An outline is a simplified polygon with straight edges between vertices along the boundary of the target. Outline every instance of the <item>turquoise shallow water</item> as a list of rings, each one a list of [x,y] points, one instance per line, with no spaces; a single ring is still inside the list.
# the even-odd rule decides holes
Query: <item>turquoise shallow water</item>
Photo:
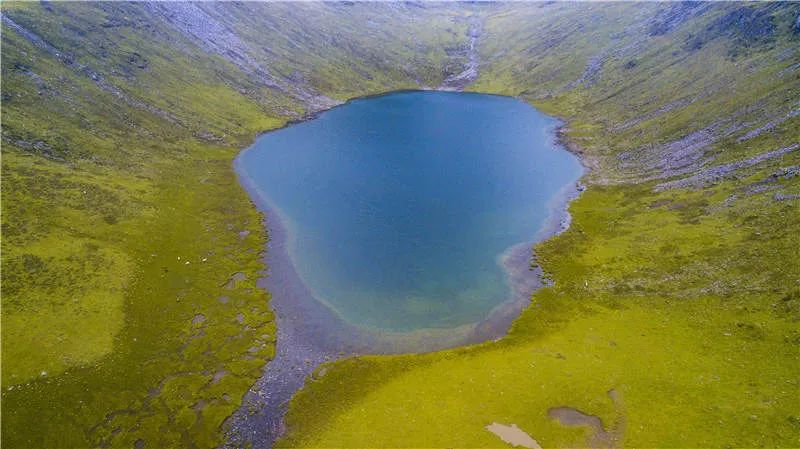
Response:
[[[262,135],[237,161],[237,168],[273,214],[278,214],[288,234],[289,257],[300,279],[313,294],[351,324],[392,331],[453,327],[479,321],[510,297],[510,289],[499,259],[512,245],[532,241],[550,214],[549,201],[582,174],[578,159],[554,143],[554,130],[558,122],[517,99],[490,95],[436,92],[403,92],[352,101],[308,121]]]

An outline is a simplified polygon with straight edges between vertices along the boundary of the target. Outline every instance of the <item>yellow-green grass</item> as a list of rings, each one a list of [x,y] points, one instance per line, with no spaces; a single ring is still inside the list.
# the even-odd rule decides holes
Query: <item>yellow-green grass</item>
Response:
[[[115,235],[99,235],[95,226],[88,243],[65,232],[61,239],[40,239],[30,245],[5,251],[5,265],[21,252],[29,257],[42,253],[43,268],[16,282],[43,283],[35,277],[43,275],[49,307],[42,307],[36,300],[37,289],[29,288],[3,303],[4,423],[10,429],[24,429],[37,422],[31,432],[5,432],[4,441],[16,447],[83,447],[104,442],[128,447],[140,438],[155,446],[172,446],[188,441],[205,447],[219,441],[220,424],[238,405],[242,394],[260,373],[264,362],[272,356],[275,331],[265,293],[254,285],[262,267],[261,253],[250,248],[263,246],[266,238],[259,214],[255,212],[228,167],[229,151],[206,149],[206,161],[186,160],[162,174],[166,181],[153,185],[155,196],[164,202],[144,202],[149,211],[131,220],[114,224]],[[54,271],[76,258],[94,263],[67,285],[62,285],[68,272]],[[238,272],[246,273],[248,279],[230,285],[229,277]]]
[[[747,214],[752,202],[693,221],[678,204],[690,205],[697,197],[715,198],[704,193],[652,194],[642,188],[591,188],[571,205],[575,223],[570,231],[537,247],[540,261],[551,273],[555,286],[535,293],[531,305],[514,324],[509,336],[497,342],[419,356],[363,357],[328,365],[294,398],[288,419],[289,434],[280,447],[500,447],[502,441],[483,428],[493,422],[518,425],[545,447],[585,446],[590,429],[566,427],[547,416],[550,407],[569,406],[600,417],[606,426],[621,425],[621,445],[639,447],[797,446],[800,442],[800,410],[795,399],[800,391],[800,313],[797,294],[776,293],[800,279],[800,266],[791,262],[799,243],[797,204],[777,204],[769,214]],[[774,226],[790,227],[761,242],[753,242],[752,232]],[[766,276],[762,267],[787,261],[782,274]],[[714,287],[724,290],[730,281],[734,291],[723,295],[713,295]],[[612,388],[621,397],[617,407],[607,395]],[[729,232],[720,233],[726,219],[736,222]],[[652,206],[653,199],[667,201],[661,206]]]
[[[791,30],[799,8],[778,3],[756,13],[771,17],[775,33],[764,41],[733,25],[718,32],[718,23],[756,6],[730,3],[692,18],[664,35],[648,36],[649,21],[665,11],[658,5],[554,5],[500,6],[487,15],[481,47],[481,76],[469,90],[521,96],[546,112],[566,119],[566,138],[592,168],[585,178],[588,188],[570,207],[572,223],[568,232],[535,246],[536,260],[555,284],[533,295],[532,302],[501,341],[424,355],[358,357],[324,366],[291,403],[283,447],[505,447],[505,443],[484,428],[491,423],[516,424],[545,447],[587,446],[590,429],[564,426],[547,415],[550,408],[568,406],[599,417],[609,429],[616,427],[617,447],[800,447],[800,282],[800,200],[775,197],[800,194],[800,177],[777,175],[800,164],[797,150],[690,189],[657,190],[657,183],[682,175],[650,168],[638,155],[650,151],[666,168],[672,151],[684,151],[678,139],[712,125],[721,136],[699,149],[706,167],[733,162],[799,142],[800,117],[786,119],[755,138],[738,141],[745,132],[797,109],[798,33]],[[595,55],[604,61],[590,83],[574,85]],[[699,48],[686,44],[699,35],[705,40]],[[617,405],[607,395],[612,388],[620,397]],[[663,180],[642,182],[647,176],[664,176]],[[681,98],[685,104],[666,107]]]
[[[143,4],[122,3],[35,4],[3,2],[2,13],[42,41],[33,41],[4,22],[2,49],[2,165],[2,443],[11,447],[130,447],[139,440],[149,447],[214,446],[222,442],[224,420],[235,410],[274,352],[275,328],[268,307],[268,293],[256,287],[267,239],[261,216],[238,183],[232,169],[232,158],[260,132],[278,127],[306,112],[309,106],[281,89],[270,88],[226,56],[211,52]],[[438,85],[443,75],[438,70],[449,46],[459,45],[466,25],[451,23],[450,16],[462,14],[442,7],[443,16],[406,7],[400,28],[378,28],[365,36],[363,25],[371,20],[388,21],[384,6],[360,4],[346,12],[335,5],[238,4],[225,5],[201,5],[249,44],[254,58],[274,76],[304,74],[298,89],[339,99],[417,85],[414,77],[428,85]],[[325,44],[331,33],[348,42],[344,48]],[[247,279],[230,284],[230,277],[243,272]],[[410,56],[415,60],[406,70],[397,68]],[[34,44],[43,41],[59,54]]]
[[[571,231],[537,247],[538,259],[556,286],[538,293],[509,336],[499,342],[423,356],[369,357],[334,364],[292,403],[286,445],[405,446],[413,445],[496,446],[501,442],[482,428],[492,420],[517,424],[544,445],[582,445],[584,430],[563,427],[546,417],[548,407],[568,405],[602,417],[607,425],[624,416],[624,445],[799,446],[800,411],[792,397],[798,396],[798,222],[797,200],[775,201],[773,193],[800,194],[799,177],[773,179],[761,193],[749,191],[781,168],[799,164],[797,152],[761,164],[701,190],[652,191],[656,182],[604,187],[605,180],[635,179],[642,166],[619,170],[617,155],[643,146],[665,144],[746,108],[739,120],[751,128],[796,108],[798,34],[792,31],[797,5],[717,5],[665,35],[649,37],[647,23],[673,5],[421,5],[238,3],[200,6],[250,45],[250,55],[273,74],[290,78],[297,88],[339,99],[417,86],[435,86],[462,65],[467,16],[478,14],[485,24],[478,46],[481,76],[471,90],[518,95],[569,121],[568,136],[597,168],[588,175],[589,189],[574,205]],[[168,112],[167,118],[115,97],[78,66],[42,50],[3,24],[2,329],[2,443],[10,447],[130,447],[141,439],[149,447],[213,447],[222,441],[222,425],[272,356],[275,331],[265,293],[255,286],[267,237],[259,215],[236,181],[230,161],[255,135],[303,114],[309,106],[282,90],[266,87],[230,58],[209,51],[141,3],[27,3],[3,2],[2,12],[119,88],[127,97]],[[736,140],[747,128],[711,144],[707,152],[722,164],[798,142],[798,116],[745,143]],[[710,24],[739,8],[756,8],[774,15],[775,37],[743,43],[740,35],[709,35]],[[606,50],[640,43],[644,47],[608,58],[591,86],[569,86],[584,72],[588,59]],[[613,127],[658,110],[676,98],[702,99],[616,132]],[[611,387],[622,394],[622,410],[617,410],[606,394]],[[699,49],[687,48],[686,42],[699,35],[706,41]],[[241,271],[247,279],[231,284],[229,278]]]
[[[796,406],[798,366],[785,363],[799,356],[797,348],[781,344],[795,328],[767,313],[756,316],[747,313],[745,320],[759,320],[756,328],[741,327],[742,313],[713,298],[695,299],[687,307],[675,308],[660,298],[617,298],[629,304],[620,308],[595,307],[585,311],[574,310],[559,330],[532,340],[510,338],[466,350],[409,358],[349,360],[329,369],[320,384],[313,382],[296,398],[295,407],[312,406],[304,401],[313,401],[319,415],[292,416],[295,427],[279,447],[503,447],[499,439],[484,428],[494,422],[517,425],[545,447],[584,447],[590,429],[565,427],[547,415],[550,407],[569,406],[600,417],[607,426],[620,425],[624,445],[636,447],[771,446],[791,447],[798,445]],[[542,291],[533,307],[547,307],[546,302],[567,300]],[[616,408],[607,393],[613,389],[620,396]],[[370,381],[369,371],[388,375]],[[336,401],[318,400],[332,394]],[[358,387],[346,387],[356,379]]]

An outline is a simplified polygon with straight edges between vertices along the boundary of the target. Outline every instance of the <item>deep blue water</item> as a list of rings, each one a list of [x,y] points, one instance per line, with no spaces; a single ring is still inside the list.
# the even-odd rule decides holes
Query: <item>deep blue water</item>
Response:
[[[480,321],[497,305],[509,299],[510,291],[498,257],[514,244],[531,241],[549,216],[548,201],[582,174],[578,159],[555,144],[553,132],[558,122],[517,99],[490,95],[436,92],[405,92],[356,100],[326,112],[312,120],[262,135],[238,160],[239,173],[255,188],[272,213],[278,213],[289,234],[289,254],[300,278],[315,295],[351,324],[398,331],[435,327],[451,327]]]

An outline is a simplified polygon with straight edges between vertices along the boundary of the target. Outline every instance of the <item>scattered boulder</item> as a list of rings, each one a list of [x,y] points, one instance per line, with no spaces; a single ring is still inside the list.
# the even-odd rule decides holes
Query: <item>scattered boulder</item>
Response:
[[[702,14],[708,9],[708,4],[701,2],[692,2],[687,1],[672,3],[657,13],[650,23],[648,31],[648,36],[658,36],[668,34],[678,27],[691,17]]]
[[[228,280],[224,285],[224,288],[229,289],[233,289],[237,287],[237,283],[247,280],[247,275],[242,272],[235,272]]]
[[[206,321],[206,317],[202,314],[196,314],[192,320],[192,325],[195,326],[199,325]]]

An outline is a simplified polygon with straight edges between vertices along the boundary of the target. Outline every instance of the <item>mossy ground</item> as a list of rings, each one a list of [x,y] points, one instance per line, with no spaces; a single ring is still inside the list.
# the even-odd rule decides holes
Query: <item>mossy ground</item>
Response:
[[[5,250],[5,277],[19,273],[6,267],[19,258],[37,260],[19,268],[31,284],[42,284],[41,291],[30,288],[16,295],[4,294],[3,347],[3,422],[7,429],[30,429],[34,432],[4,432],[4,442],[15,447],[83,447],[103,442],[127,447],[140,438],[157,448],[192,442],[204,446],[218,440],[220,423],[238,406],[240,395],[259,374],[265,360],[272,356],[275,331],[265,293],[254,286],[262,265],[259,248],[267,239],[258,213],[254,211],[228,167],[231,150],[207,149],[204,161],[184,160],[161,175],[169,180],[151,184],[155,200],[143,198],[135,204],[150,209],[135,219],[117,221],[112,232],[78,221],[85,216],[74,213],[60,239],[39,239],[33,244]],[[4,177],[4,191],[18,191],[31,183],[42,185],[47,179],[39,171],[34,179]],[[229,277],[240,271],[248,279],[231,284]],[[86,225],[83,239],[70,235],[79,225]],[[83,261],[76,273],[59,271],[73,267],[75,258]],[[16,156],[5,155],[4,164]],[[17,211],[5,209],[5,217]]]
[[[800,286],[800,207],[797,200],[777,200],[776,192],[790,195],[800,191],[799,177],[772,176],[800,164],[800,155],[795,151],[697,187],[659,191],[658,182],[681,177],[679,162],[669,158],[692,148],[679,140],[692,132],[711,127],[699,153],[712,166],[739,160],[800,142],[797,116],[780,122],[755,138],[742,139],[746,132],[798,108],[798,74],[784,75],[797,61],[797,34],[791,30],[798,8],[785,4],[763,9],[776,28],[770,40],[747,40],[735,26],[722,35],[709,35],[719,21],[753,5],[730,4],[690,19],[667,35],[647,35],[663,13],[662,5],[608,5],[594,6],[563,4],[500,8],[488,15],[481,47],[483,73],[470,90],[521,96],[545,111],[567,119],[566,135],[593,168],[585,178],[589,189],[570,205],[573,222],[568,232],[535,246],[538,261],[555,285],[534,293],[531,305],[513,325],[509,336],[499,341],[425,355],[359,357],[325,366],[294,398],[287,419],[289,432],[279,447],[498,447],[504,444],[484,427],[494,422],[517,425],[545,447],[572,447],[588,445],[589,427],[568,427],[549,417],[548,409],[565,405],[599,417],[608,428],[618,426],[619,447],[797,447],[800,443],[800,316],[797,303]],[[703,36],[703,45],[686,46],[695,36]],[[617,405],[607,395],[612,388],[620,398]]]
[[[292,93],[292,88],[341,99],[424,83],[436,86],[445,75],[439,70],[450,46],[458,45],[466,25],[450,20],[463,14],[454,8],[439,16],[406,6],[393,11],[406,17],[396,29],[382,28],[391,19],[384,6],[280,4],[201,5],[205,12],[249,44],[250,56],[284,84],[279,88],[269,86],[239,60],[208,50],[201,38],[180,32],[158,8],[143,4],[93,2],[40,4],[3,2],[2,46],[2,444],[11,447],[131,447],[137,442],[148,447],[214,447],[222,442],[223,422],[235,409],[274,352],[275,328],[266,293],[254,284],[265,267],[261,258],[268,238],[261,217],[239,184],[230,164],[239,150],[251,143],[255,135],[302,116],[310,107]],[[415,59],[406,68],[398,60]]]
[[[179,31],[170,18],[141,3],[25,3],[3,2],[2,13],[50,46],[43,47],[3,22],[2,51],[2,308],[2,443],[10,447],[130,447],[139,439],[149,447],[212,447],[222,442],[221,423],[236,407],[274,350],[274,328],[265,293],[255,286],[267,237],[261,219],[232,174],[231,159],[259,133],[305,113],[309,106],[286,89],[294,87],[340,99],[404,88],[435,86],[462,67],[467,17],[478,13],[485,24],[478,45],[481,75],[471,90],[519,96],[569,121],[567,135],[592,165],[586,192],[570,206],[574,221],[569,231],[536,247],[539,261],[556,284],[536,293],[531,304],[502,341],[421,356],[363,357],[327,366],[292,402],[284,446],[497,446],[501,442],[482,428],[493,421],[517,424],[544,445],[583,445],[584,429],[563,427],[547,417],[548,407],[571,406],[623,425],[622,443],[631,446],[800,446],[799,367],[800,216],[797,199],[777,200],[774,194],[799,195],[798,178],[772,175],[800,163],[797,152],[769,160],[698,189],[655,190],[660,180],[645,181],[670,169],[668,145],[707,126],[719,135],[700,152],[714,165],[738,160],[799,142],[797,114],[742,142],[745,132],[798,109],[797,4],[650,5],[427,5],[202,4],[199,8],[250,46],[248,55],[283,81],[284,88],[271,88],[229,54],[209,51],[201,37]],[[612,387],[622,395],[619,408],[606,395]]]
[[[792,447],[800,443],[799,413],[797,406],[800,347],[796,298],[753,286],[762,278],[763,266],[794,258],[798,232],[788,232],[753,252],[763,256],[742,260],[742,245],[752,246],[750,233],[769,225],[785,225],[798,217],[796,206],[786,204],[776,209],[773,223],[745,223],[749,214],[742,214],[739,233],[719,233],[719,217],[702,218],[698,223],[685,222],[682,209],[652,208],[649,192],[627,188],[593,188],[571,205],[574,221],[572,230],[537,247],[540,261],[551,271],[555,286],[535,293],[531,304],[505,339],[472,347],[419,356],[363,357],[333,364],[296,396],[288,418],[291,431],[280,447],[498,447],[500,440],[483,428],[492,422],[515,423],[547,448],[584,446],[589,429],[564,427],[547,415],[551,407],[568,406],[600,417],[606,425],[622,422],[623,445],[646,447],[768,446]],[[708,277],[724,278],[710,271],[725,257],[732,280],[750,278],[736,295],[695,294],[662,296],[658,293],[707,285]],[[792,285],[800,276],[797,264],[789,264],[780,279],[769,279],[775,285]],[[619,394],[621,407],[616,407],[606,394],[613,389]],[[720,214],[738,216],[741,211],[731,210]]]

